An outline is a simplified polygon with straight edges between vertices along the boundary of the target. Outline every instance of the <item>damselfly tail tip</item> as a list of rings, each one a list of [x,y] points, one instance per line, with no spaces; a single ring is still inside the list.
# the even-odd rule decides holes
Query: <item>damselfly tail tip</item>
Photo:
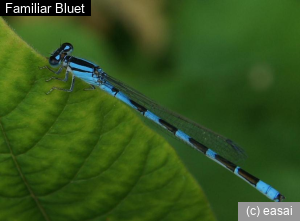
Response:
[[[278,194],[277,198],[278,202],[282,202],[285,198],[286,197],[281,194]]]

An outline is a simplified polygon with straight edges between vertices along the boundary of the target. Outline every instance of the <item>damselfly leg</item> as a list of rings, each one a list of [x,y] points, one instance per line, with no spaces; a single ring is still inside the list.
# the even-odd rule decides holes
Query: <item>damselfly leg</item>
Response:
[[[53,90],[59,90],[67,92],[72,92],[74,87],[75,81],[75,77],[76,76],[72,75],[72,80],[71,84],[70,89],[66,89],[57,87],[53,87],[45,94],[49,95]],[[66,81],[68,80],[64,80],[69,78],[68,77],[69,71],[66,71],[66,78],[64,79],[56,79],[58,80]],[[57,78],[53,78],[55,79]]]

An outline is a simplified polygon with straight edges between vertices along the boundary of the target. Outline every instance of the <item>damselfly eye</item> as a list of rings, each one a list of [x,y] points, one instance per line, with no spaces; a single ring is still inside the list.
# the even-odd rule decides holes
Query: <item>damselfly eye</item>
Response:
[[[69,54],[73,51],[73,47],[72,44],[68,43],[63,43],[61,47],[63,51],[64,52],[68,54]]]
[[[55,67],[59,65],[61,61],[61,56],[59,55],[55,55],[57,56],[51,56],[49,59],[49,64],[53,67]]]

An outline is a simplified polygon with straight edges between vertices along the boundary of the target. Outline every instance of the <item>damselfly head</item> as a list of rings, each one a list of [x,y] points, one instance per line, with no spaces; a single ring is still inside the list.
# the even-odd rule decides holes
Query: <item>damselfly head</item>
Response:
[[[53,67],[56,67],[61,64],[62,60],[64,59],[66,55],[68,55],[73,51],[73,47],[72,44],[68,43],[64,43],[50,56],[49,60],[49,64]]]

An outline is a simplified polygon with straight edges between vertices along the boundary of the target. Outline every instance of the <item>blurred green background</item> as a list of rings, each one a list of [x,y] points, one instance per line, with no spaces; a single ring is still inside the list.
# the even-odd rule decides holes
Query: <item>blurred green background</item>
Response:
[[[92,17],[5,17],[10,26],[26,41],[44,56],[49,56],[62,42],[71,42],[74,46],[73,56],[82,57],[97,63],[109,74],[121,80],[164,106],[185,116],[239,143],[247,151],[248,159],[240,163],[243,168],[273,186],[286,196],[286,201],[299,201],[300,197],[299,185],[300,181],[299,147],[300,121],[300,1],[256,0],[249,1],[241,0],[184,1],[156,0],[92,0]],[[238,201],[268,201],[268,199],[243,181],[205,157],[158,130],[171,143],[203,189],[218,220],[237,220]]]

